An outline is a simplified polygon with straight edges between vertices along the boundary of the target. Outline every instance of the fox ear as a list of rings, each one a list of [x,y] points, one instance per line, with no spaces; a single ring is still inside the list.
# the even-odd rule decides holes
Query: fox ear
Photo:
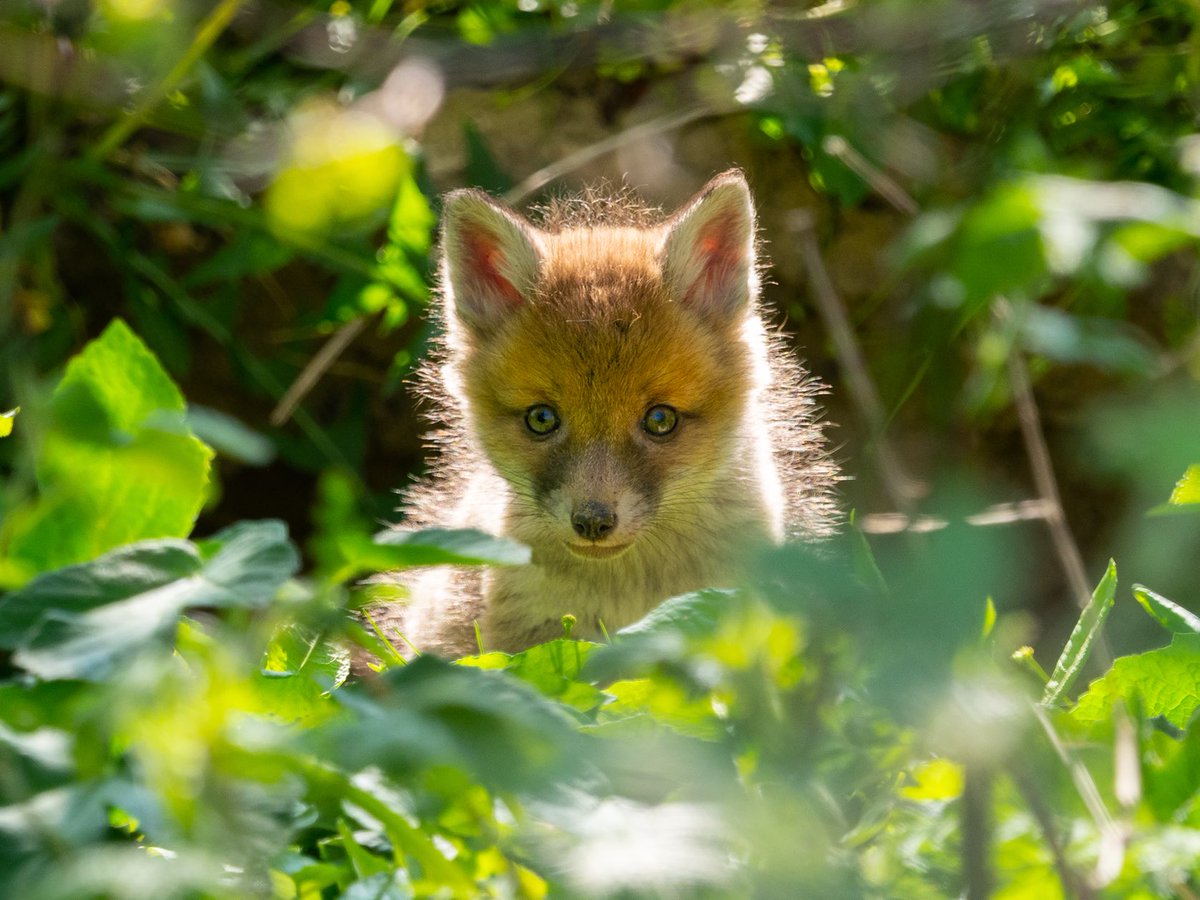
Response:
[[[482,331],[489,330],[526,302],[537,277],[542,255],[540,239],[536,230],[516,214],[482,192],[474,190],[459,190],[446,195],[443,208],[443,288],[454,314],[470,327]]]
[[[750,191],[743,175],[735,169],[714,178],[686,205],[667,221],[667,232],[660,251],[664,276],[680,301],[704,316],[729,317],[744,309],[758,288],[754,256],[755,215]]]

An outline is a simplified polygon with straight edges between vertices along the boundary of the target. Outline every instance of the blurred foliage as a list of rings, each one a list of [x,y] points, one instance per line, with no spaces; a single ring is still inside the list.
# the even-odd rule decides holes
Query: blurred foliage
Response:
[[[965,4],[961,2],[693,3],[688,0],[281,4],[160,0],[0,0],[0,895],[19,897],[478,896],[1164,897],[1200,892],[1200,646],[1195,556],[1200,540],[1200,331],[1197,327],[1199,10],[1176,0]],[[414,315],[426,304],[435,214],[427,126],[450,90],[487,87],[502,105],[558,88],[615,122],[649,96],[667,114],[714,122],[785,183],[754,180],[765,214],[777,189],[807,186],[826,250],[858,216],[903,221],[885,247],[886,276],[851,305],[895,432],[924,430],[927,528],[890,539],[849,530],[834,546],[765,552],[744,588],[676,597],[602,646],[563,638],[513,656],[488,651],[458,662],[404,657],[351,613],[400,589],[355,580],[372,571],[441,564],[521,564],[525,549],[474,532],[373,533],[403,472],[388,467],[386,485],[364,476],[391,398],[431,337]],[[1065,411],[1075,474],[1107,486],[1072,521],[1098,531],[1111,562],[1070,635],[1043,628],[1044,669],[1029,647],[1035,552],[1014,525],[985,527],[972,519],[1011,475],[1014,367],[1027,368],[1044,409]],[[482,127],[467,121],[462,177],[499,192],[550,158],[505,158]],[[357,340],[384,349],[333,387],[309,364]],[[293,527],[244,514],[245,470]],[[319,488],[296,499],[266,475],[286,469]],[[351,679],[351,655],[374,655],[376,673]]]

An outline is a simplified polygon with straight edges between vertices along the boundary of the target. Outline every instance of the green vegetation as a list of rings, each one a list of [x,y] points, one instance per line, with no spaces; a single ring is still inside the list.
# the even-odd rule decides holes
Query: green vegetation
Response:
[[[1190,897],[1200,893],[1200,603],[1195,559],[1200,522],[1197,136],[1200,12],[1174,0],[1030,5],[915,2],[702,5],[688,2],[335,3],[331,6],[110,0],[96,4],[9,4],[0,15],[0,896],[39,898],[531,896]],[[525,548],[469,531],[375,536],[416,449],[388,431],[405,377],[431,336],[414,314],[426,304],[436,204],[437,103],[457,91],[516,123],[532,97],[555,136],[568,110],[596,107],[600,142],[649,117],[651,137],[693,128],[693,145],[733,147],[756,187],[784,291],[768,292],[809,342],[812,366],[828,373],[850,458],[852,522],[831,546],[764,551],[751,584],[676,598],[602,645],[563,638],[519,654],[405,661],[355,612],[396,588],[361,582],[366,574],[428,564],[513,565]],[[517,178],[563,160],[539,144],[519,160],[466,114],[456,178],[525,196]],[[865,364],[812,320],[840,302]],[[869,514],[896,504],[904,514],[894,535]],[[788,208],[802,206],[816,227],[787,233]],[[374,654],[376,674],[351,678],[351,656]],[[562,164],[568,181],[604,148]],[[1069,527],[1086,537],[1074,576]],[[876,385],[878,412],[854,382]]]

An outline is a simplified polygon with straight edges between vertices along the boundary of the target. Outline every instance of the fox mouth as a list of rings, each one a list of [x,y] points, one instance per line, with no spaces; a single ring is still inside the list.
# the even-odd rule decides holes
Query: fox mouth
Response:
[[[597,544],[578,544],[567,542],[567,548],[578,557],[588,559],[610,559],[619,555],[629,548],[632,542],[617,545]]]

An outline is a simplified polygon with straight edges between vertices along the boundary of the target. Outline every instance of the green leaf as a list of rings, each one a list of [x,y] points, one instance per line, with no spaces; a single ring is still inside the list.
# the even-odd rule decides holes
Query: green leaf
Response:
[[[1094,642],[1113,605],[1117,581],[1116,563],[1110,560],[1107,570],[1096,588],[1088,605],[1082,612],[1062,653],[1059,658],[1048,682],[1042,700],[1043,704],[1052,705],[1061,702],[1079,675],[1090,654]]]
[[[1159,734],[1153,735],[1157,752],[1153,754],[1144,754],[1143,777],[1146,800],[1159,822],[1168,822],[1178,809],[1200,789],[1200,719],[1194,719],[1181,740]]]
[[[52,422],[46,434],[36,472],[41,495],[35,502],[14,512],[0,528],[0,554],[27,576],[95,558],[114,547],[145,539],[183,537],[189,533],[206,495],[211,451],[191,434],[184,422],[184,399],[154,356],[123,322],[116,320],[71,361],[51,401]]]
[[[264,711],[273,718],[310,724],[328,717],[336,708],[328,699],[329,692],[344,683],[350,671],[350,655],[347,649],[293,623],[283,627],[274,634],[267,649],[262,669],[256,681],[256,689],[263,702]]]
[[[0,765],[6,773],[6,795],[9,800],[18,799],[12,796],[13,790],[19,786],[20,799],[25,799],[32,794],[60,785],[69,780],[74,770],[73,751],[74,737],[61,729],[41,728],[31,732],[16,732],[0,722]]]
[[[443,564],[474,565],[488,564],[497,565],[524,565],[530,561],[530,549],[514,540],[493,536],[474,529],[427,529],[418,531],[385,531],[375,536],[374,542],[377,547],[388,548],[384,553],[393,568]]]
[[[1122,323],[1098,317],[1077,316],[1051,307],[1029,304],[1022,311],[1020,338],[1024,348],[1030,352],[1064,364],[1088,363],[1105,370],[1132,375],[1149,375],[1156,362],[1154,352],[1135,330]]]
[[[1135,584],[1133,588],[1134,596],[1149,615],[1171,632],[1180,633],[1200,633],[1200,616],[1143,586]]]
[[[1185,473],[1177,483],[1174,488],[1168,502],[1172,505],[1200,504],[1200,464],[1195,464],[1188,467]]]
[[[599,649],[589,660],[587,674],[589,678],[601,682],[633,677],[659,665],[671,665],[685,660],[690,654],[689,639],[713,634],[719,621],[730,609],[744,605],[744,596],[737,591],[724,589],[705,589],[668,599],[640,620],[617,632],[614,643]]]
[[[453,665],[426,654],[403,667],[391,669],[371,682],[369,693],[343,689],[334,696],[358,715],[349,721],[336,720],[310,737],[314,751],[350,770],[375,765],[393,777],[405,777],[422,768],[448,766],[462,770],[488,786],[503,790],[539,791],[583,765],[581,741],[567,712],[506,673]]]
[[[103,680],[126,658],[151,642],[164,642],[172,636],[180,614],[188,607],[258,607],[270,601],[280,586],[298,570],[299,558],[281,522],[242,522],[197,545],[171,540],[145,542],[117,549],[96,560],[41,575],[22,588],[0,598],[0,646],[15,650],[14,660],[20,667],[44,679]]]
[[[217,410],[192,404],[188,406],[187,421],[196,436],[210,446],[220,455],[253,466],[266,466],[275,459],[275,449],[270,440],[233,417]]]
[[[736,591],[721,589],[705,589],[672,598],[661,604],[640,620],[618,632],[620,637],[632,637],[649,636],[665,633],[674,633],[692,637],[711,634],[720,618],[740,597]]]
[[[503,669],[538,689],[543,695],[554,698],[565,705],[585,711],[598,707],[604,699],[604,694],[582,677],[584,663],[600,645],[583,641],[559,639],[532,647],[525,651],[512,655],[495,652],[459,659],[457,665],[486,669]]]
[[[1200,703],[1200,634],[1176,634],[1170,646],[1153,651],[1117,659],[1108,673],[1091,684],[1070,715],[1079,723],[1089,725],[1109,720],[1115,702],[1120,700],[1128,704],[1137,703],[1145,718],[1162,717],[1179,729],[1185,729]]]

